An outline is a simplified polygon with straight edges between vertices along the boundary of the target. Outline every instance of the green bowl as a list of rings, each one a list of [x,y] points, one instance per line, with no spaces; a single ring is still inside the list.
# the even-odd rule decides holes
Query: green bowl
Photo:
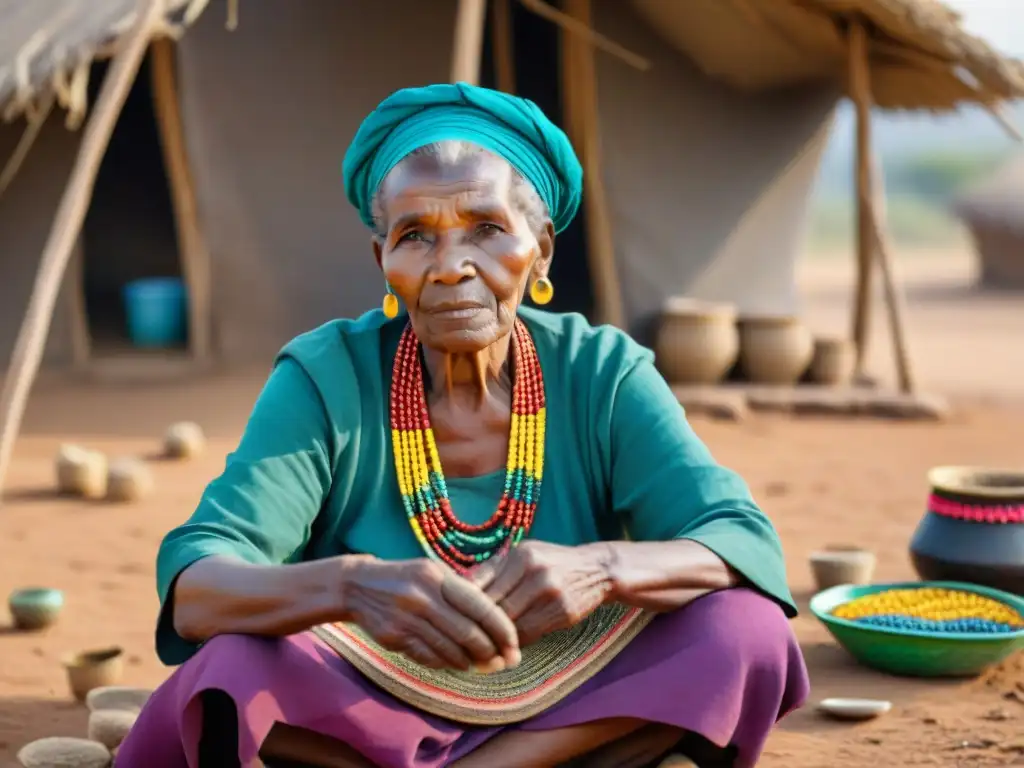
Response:
[[[932,581],[928,582],[907,582],[858,586],[850,585],[837,586],[816,594],[810,601],[810,611],[823,623],[839,644],[864,665],[892,674],[919,677],[965,677],[974,676],[1024,647],[1024,629],[1006,634],[933,632],[869,626],[831,615],[836,608],[857,598],[897,589],[940,588],[969,592],[998,601],[1011,607],[1024,617],[1024,599],[999,590],[965,583]]]
[[[51,625],[56,621],[64,606],[64,595],[60,590],[49,588],[27,588],[14,591],[8,598],[8,606],[16,628],[28,631],[42,629]]]

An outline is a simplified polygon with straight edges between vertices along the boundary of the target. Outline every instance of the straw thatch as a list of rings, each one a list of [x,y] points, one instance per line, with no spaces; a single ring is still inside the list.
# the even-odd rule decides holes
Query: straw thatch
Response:
[[[746,89],[757,90],[830,79],[845,82],[848,70],[848,48],[844,31],[848,20],[856,17],[867,23],[870,33],[871,85],[875,104],[881,108],[945,111],[964,103],[996,104],[1001,101],[1024,97],[1024,64],[1003,55],[963,29],[959,15],[936,0],[685,0],[633,0],[633,4],[671,44],[687,53],[709,75]]]
[[[94,59],[109,56],[117,46],[122,34],[130,29],[138,9],[138,0],[0,0],[0,116],[9,121],[34,108],[36,104],[55,95],[59,103],[73,113],[84,112],[89,66]],[[202,12],[209,0],[166,0],[166,23],[156,34],[176,35]]]
[[[993,224],[1024,234],[1024,155],[1014,157],[991,176],[969,189],[955,201],[953,210],[971,226]],[[1024,253],[1019,257],[1024,260]]]

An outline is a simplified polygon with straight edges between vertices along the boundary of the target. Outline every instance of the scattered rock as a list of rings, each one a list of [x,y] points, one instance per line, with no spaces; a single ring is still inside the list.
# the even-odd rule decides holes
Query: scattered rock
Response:
[[[138,718],[138,713],[124,710],[99,710],[91,712],[89,717],[87,735],[90,740],[103,744],[107,749],[113,749],[119,746],[126,737]]]
[[[857,721],[872,719],[890,711],[892,707],[891,702],[882,700],[846,698],[829,698],[821,701],[818,705],[819,711],[835,719]]]
[[[17,759],[23,768],[108,768],[112,759],[109,749],[102,744],[84,739],[67,737],[48,737],[29,743],[18,752]]]
[[[190,459],[201,455],[205,448],[206,442],[205,436],[200,426],[193,422],[180,422],[170,426],[165,434],[164,447],[165,455],[170,458],[181,459]]]
[[[74,445],[65,444],[60,447],[55,462],[56,481],[59,493],[90,499],[102,498],[107,492],[107,459],[103,454]]]
[[[999,722],[1008,720],[1012,718],[1009,713],[1002,709],[992,709],[981,718],[988,721]]]
[[[152,694],[152,690],[148,689],[125,686],[104,686],[92,690],[87,694],[85,702],[88,709],[92,712],[103,710],[116,710],[129,712],[137,714],[144,706]]]
[[[149,495],[155,486],[150,468],[143,461],[133,458],[121,458],[112,463],[109,470],[107,484],[107,499],[116,502],[130,502],[139,500]]]

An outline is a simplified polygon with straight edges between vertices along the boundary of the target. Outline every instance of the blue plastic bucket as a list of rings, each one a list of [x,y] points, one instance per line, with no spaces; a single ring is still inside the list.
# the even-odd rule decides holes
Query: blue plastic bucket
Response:
[[[146,278],[127,283],[124,288],[124,300],[129,338],[136,347],[164,347],[177,346],[185,343],[187,336],[187,296],[183,281],[179,278]]]

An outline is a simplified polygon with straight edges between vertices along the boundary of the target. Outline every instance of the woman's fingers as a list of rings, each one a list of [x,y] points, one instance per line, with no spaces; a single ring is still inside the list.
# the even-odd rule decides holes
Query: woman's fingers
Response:
[[[441,656],[440,656],[422,640],[416,637],[410,637],[405,643],[401,652],[406,656],[421,665],[435,669],[443,669],[449,666]]]
[[[442,667],[466,670],[473,666],[473,662],[465,648],[434,626],[430,621],[413,616],[407,617],[409,636],[407,647],[413,647],[419,649],[422,644],[435,656],[443,662]],[[481,661],[488,661],[494,658],[495,654],[493,647],[490,655]]]
[[[498,600],[500,606],[506,615],[518,626],[518,619],[539,601],[550,596],[544,594],[547,587],[547,579],[545,573],[537,573],[514,584],[510,590]]]
[[[473,620],[442,599],[435,609],[426,616],[426,620],[438,631],[464,651],[474,665],[486,665],[501,657],[497,643],[489,636],[488,632]]]
[[[472,583],[454,574],[449,574],[442,583],[441,593],[446,602],[463,615],[470,619],[483,629],[491,639],[508,666],[516,666],[521,659],[517,633],[514,623],[497,604]]]

